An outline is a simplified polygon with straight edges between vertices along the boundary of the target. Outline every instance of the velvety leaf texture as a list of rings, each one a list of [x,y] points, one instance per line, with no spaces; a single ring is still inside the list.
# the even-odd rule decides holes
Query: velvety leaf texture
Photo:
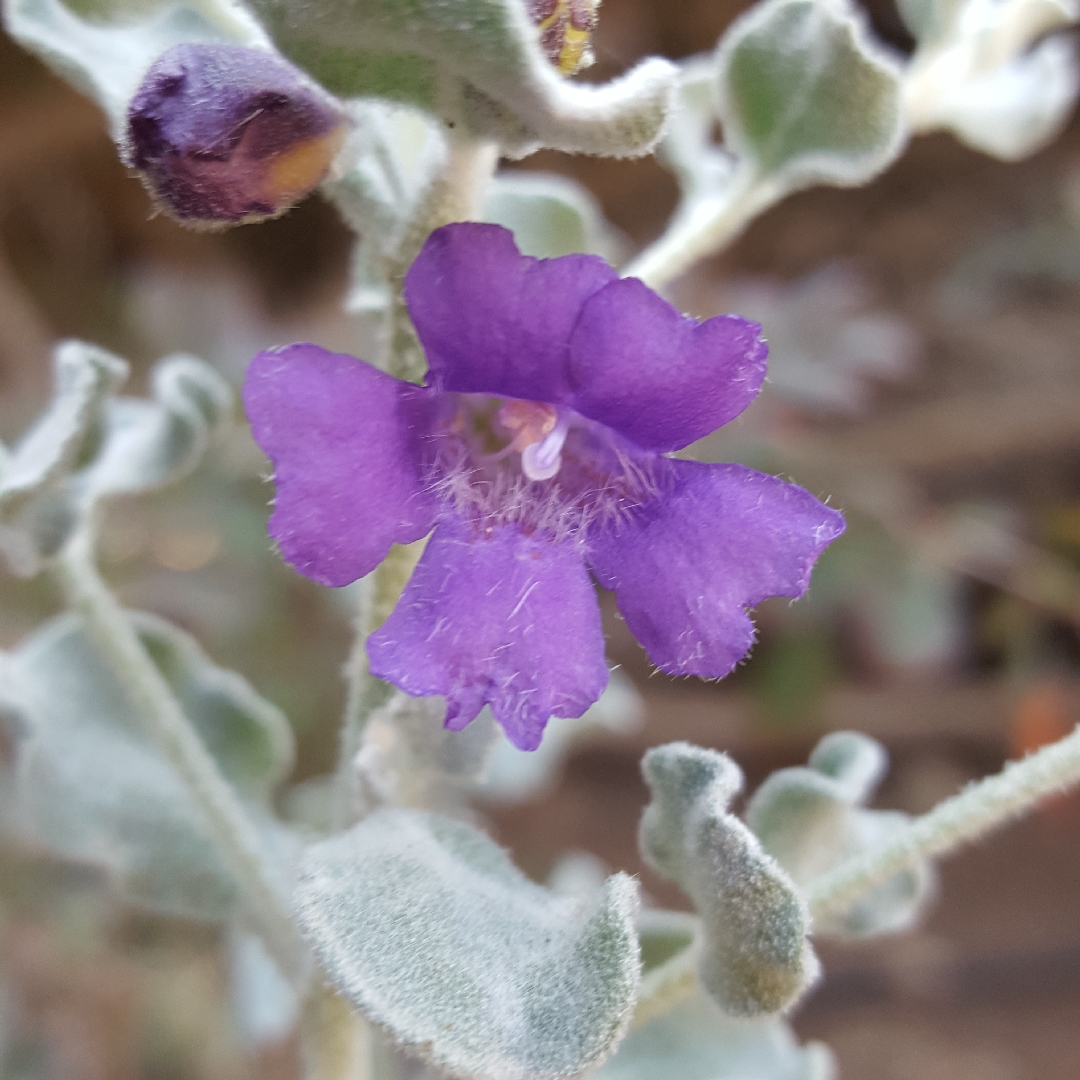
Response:
[[[1080,18],[1080,5],[1074,0],[1004,0],[995,4],[974,0],[904,0],[898,5],[900,14],[918,43],[905,73],[904,100],[905,120],[914,134],[945,128],[975,150],[1012,162],[1028,156],[1052,140],[1067,122],[1080,90],[1080,76],[1075,39],[1064,31]]]
[[[152,373],[152,400],[121,397],[108,403],[102,449],[80,478],[80,493],[85,500],[150,491],[167,485],[190,473],[201,460],[213,437],[232,419],[234,396],[229,384],[206,363],[192,356],[175,355],[158,362]]]
[[[756,792],[747,807],[747,822],[765,848],[801,886],[845,860],[882,843],[910,820],[908,815],[893,811],[875,811],[862,808],[877,786],[888,762],[884,749],[875,740],[855,732],[835,732],[823,738],[810,756],[808,766],[781,770],[771,775]],[[929,863],[913,867],[872,890],[846,911],[817,919],[815,932],[856,938],[906,929],[917,919],[933,890],[934,878]]]
[[[397,692],[367,719],[359,752],[353,760],[353,774],[359,810],[367,812],[383,806],[417,807],[460,812],[468,803],[469,797],[494,748],[499,732],[489,711],[460,732],[448,730],[442,723],[446,708],[438,698],[416,698]]]
[[[95,20],[84,19],[60,0],[3,0],[3,26],[13,38],[86,95],[92,98],[108,116],[114,137],[121,142],[126,124],[126,108],[148,66],[170,47],[184,42],[226,42],[268,48],[268,38],[242,5],[213,0],[199,4],[173,3],[161,6],[140,17],[132,18],[130,6],[120,2],[95,5]]]
[[[680,61],[678,102],[657,152],[658,158],[676,173],[684,198],[707,198],[717,196],[731,178],[736,160],[716,142],[716,123],[715,94],[717,79],[716,58],[711,54],[698,54]]]
[[[821,182],[842,185],[859,185],[884,168],[902,148],[899,66],[869,37],[858,14],[842,0],[766,0],[738,19],[722,40],[717,55],[720,113],[726,144],[759,173],[786,188]]]
[[[521,154],[543,145],[565,150],[614,155],[646,154],[659,136],[670,108],[675,75],[673,65],[658,59],[645,60],[621,78],[607,84],[590,85],[568,82],[551,64],[540,46],[540,36],[520,0],[376,0],[300,3],[295,0],[256,0],[254,6],[284,54],[343,97],[379,97],[419,106],[482,135],[498,139],[507,153]]]
[[[613,263],[617,262],[619,244],[613,228],[605,220],[598,202],[588,189],[567,177],[558,175],[517,171],[507,171],[496,176],[488,188],[480,216],[482,220],[502,225],[512,231],[516,245],[523,254],[539,258],[551,258],[576,253],[601,255]]]
[[[65,615],[45,625],[16,652],[5,657],[2,715],[16,736],[14,816],[17,829],[61,855],[104,865],[127,899],[157,912],[205,919],[226,919],[236,913],[237,894],[231,872],[218,855],[200,810],[180,776],[148,737],[123,687],[101,659],[74,616]],[[283,716],[238,675],[215,666],[190,637],[156,617],[132,611],[131,620],[224,774],[250,805],[274,862],[288,850],[289,842],[273,823],[264,799],[292,765],[292,734]]]
[[[149,491],[180,479],[198,464],[214,436],[232,417],[233,393],[224,379],[200,359],[180,355],[167,358],[156,366],[152,377],[154,401],[113,396],[129,371],[124,361],[88,343],[69,341],[58,346],[55,353],[55,385],[52,403],[38,422],[0,464],[0,548],[14,573],[31,575],[56,554],[85,521],[100,498]]]
[[[788,1026],[779,1019],[737,1020],[725,1015],[707,996],[700,992],[665,1015],[655,1019],[629,1034],[611,1060],[595,1074],[595,1080],[770,1080],[832,1080],[837,1075],[831,1052],[819,1042],[800,1047]]]
[[[478,1080],[568,1080],[592,1069],[613,1049],[630,1017],[639,980],[638,946],[633,924],[637,906],[636,884],[622,873],[610,878],[599,895],[586,899],[556,894],[527,880],[491,840],[467,824],[419,811],[385,810],[373,814],[347,833],[309,847],[302,861],[294,905],[299,924],[335,987],[370,1019],[387,1030],[403,1047],[426,1058],[447,1075]]]
[[[77,459],[100,425],[105,401],[127,377],[128,368],[125,362],[105,351],[79,341],[67,341],[59,345],[54,352],[54,387],[52,400],[47,410],[0,465],[0,520],[8,518],[50,483],[59,479],[77,465]]]
[[[789,1007],[818,974],[818,964],[807,940],[810,926],[809,912],[788,875],[762,848],[748,828],[726,810],[729,802],[743,785],[741,771],[726,755],[681,742],[650,749],[641,766],[653,796],[641,822],[640,845],[646,861],[658,872],[679,884],[692,899],[703,922],[701,981],[712,997],[728,1014],[747,1017],[779,1012]]]

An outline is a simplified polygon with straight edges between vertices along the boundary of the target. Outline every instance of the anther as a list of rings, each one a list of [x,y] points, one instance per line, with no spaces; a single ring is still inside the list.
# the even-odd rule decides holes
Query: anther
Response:
[[[555,428],[558,418],[558,411],[556,407],[546,403],[515,399],[504,402],[497,414],[499,423],[506,429],[515,433],[511,447],[516,451],[520,452],[530,445],[539,442]]]

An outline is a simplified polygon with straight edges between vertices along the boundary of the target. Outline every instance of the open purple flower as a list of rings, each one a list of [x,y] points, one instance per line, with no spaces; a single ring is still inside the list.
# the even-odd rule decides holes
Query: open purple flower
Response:
[[[728,674],[752,645],[754,630],[746,610],[770,595],[802,596],[817,556],[843,529],[842,517],[800,488],[738,465],[704,464],[665,457],[739,415],[756,396],[765,374],[766,349],[757,325],[730,315],[697,322],[682,315],[636,279],[622,279],[599,257],[577,255],[543,261],[520,255],[509,232],[492,225],[458,224],[434,232],[405,278],[406,301],[430,364],[427,386],[401,382],[356,359],[304,343],[258,354],[249,370],[244,396],[255,437],[274,463],[278,496],[269,529],[287,560],[309,579],[342,587],[376,568],[393,543],[409,543],[435,529],[396,609],[367,643],[373,673],[413,695],[445,695],[448,727],[460,730],[488,703],[513,744],[534,749],[550,716],[577,717],[601,694],[608,677],[599,612],[589,574],[615,593],[619,609],[657,667],[668,673],[716,678]]]

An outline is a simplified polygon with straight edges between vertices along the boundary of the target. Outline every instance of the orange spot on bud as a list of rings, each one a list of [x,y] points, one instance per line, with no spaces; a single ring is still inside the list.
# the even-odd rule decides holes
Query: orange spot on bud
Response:
[[[274,206],[289,206],[302,198],[324,179],[334,159],[344,143],[347,129],[345,123],[319,137],[302,142],[279,153],[269,162],[263,189],[265,201]]]

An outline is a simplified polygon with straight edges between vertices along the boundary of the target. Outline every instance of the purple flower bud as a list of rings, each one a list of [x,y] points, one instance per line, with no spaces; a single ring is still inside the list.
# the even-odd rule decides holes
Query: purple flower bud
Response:
[[[322,181],[345,138],[348,120],[339,104],[301,71],[273,53],[232,44],[181,44],[164,53],[147,72],[128,110],[128,156],[159,205],[172,216],[187,223],[237,223],[270,217],[287,210]]]

